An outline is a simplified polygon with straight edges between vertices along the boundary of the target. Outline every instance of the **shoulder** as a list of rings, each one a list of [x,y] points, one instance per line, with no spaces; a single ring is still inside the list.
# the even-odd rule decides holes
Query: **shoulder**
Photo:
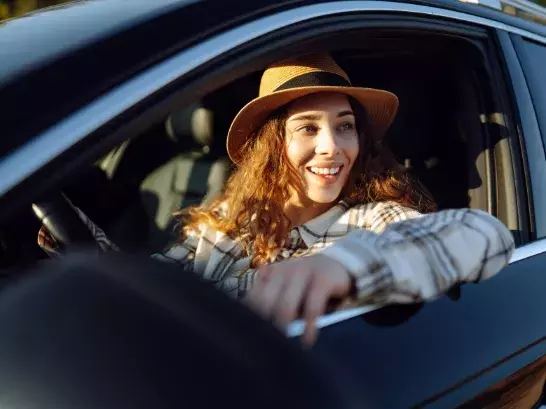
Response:
[[[184,230],[185,234],[183,240],[176,245],[172,247],[173,249],[181,247],[202,253],[207,252],[217,245],[217,243],[224,242],[232,238],[225,232],[215,226],[212,219],[215,219],[221,221],[227,215],[227,207],[225,203],[219,203],[209,210],[212,217],[208,219],[204,218],[202,222],[193,224],[190,228]]]
[[[413,209],[392,201],[387,201],[383,202],[374,202],[363,204],[358,204],[348,207],[347,213],[353,227],[370,230],[379,233],[381,232],[391,223],[418,218],[422,216],[422,214]]]
[[[166,261],[185,262],[194,258],[196,253],[210,252],[210,250],[218,240],[218,234],[220,233],[211,226],[204,224],[202,224],[191,230],[186,233],[183,239],[175,243],[162,252],[163,253],[153,254],[154,258]]]
[[[215,222],[219,221],[221,222],[227,215],[228,208],[226,202],[215,202],[205,206],[194,207],[192,212],[195,217],[191,218],[188,224],[179,226],[183,232],[183,236],[185,240],[195,241],[201,238],[213,235],[214,236],[219,231],[214,227]]]

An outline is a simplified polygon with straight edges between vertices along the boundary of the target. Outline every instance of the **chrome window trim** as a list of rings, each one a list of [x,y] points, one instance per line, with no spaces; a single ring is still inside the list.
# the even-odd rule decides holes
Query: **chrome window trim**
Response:
[[[522,260],[536,256],[541,254],[546,253],[546,239],[538,239],[540,240],[533,241],[515,249],[510,261],[510,264],[518,262]]]
[[[383,305],[369,305],[357,307],[349,308],[318,317],[316,321],[316,328],[323,328],[348,320],[383,307]],[[305,322],[301,318],[290,323],[287,327],[285,331],[286,336],[289,338],[300,336],[303,334],[305,327]]]
[[[323,328],[354,318],[383,307],[383,305],[366,305],[364,306],[349,308],[343,310],[319,317],[317,320],[317,328]],[[510,264],[541,254],[546,253],[546,239],[535,241],[520,247],[516,248],[510,260]],[[287,337],[296,337],[302,335],[305,328],[304,320],[295,320],[287,326],[285,333]]]
[[[273,31],[298,23],[316,18],[358,12],[398,12],[446,18],[508,31],[545,44],[546,38],[496,21],[459,12],[434,7],[386,1],[339,1],[299,7],[261,18],[217,35],[170,58],[129,80],[76,112],[27,143],[0,162],[0,172],[3,176],[0,182],[0,195],[4,194],[23,181],[56,157],[70,148],[113,118],[130,108],[143,99],[206,62],[236,47]]]
[[[129,80],[76,112],[27,143],[0,162],[0,196],[4,194],[30,176],[56,157],[66,151],[112,119],[129,109],[140,101],[208,61],[221,55],[232,49],[266,34],[294,24],[321,17],[361,12],[394,12],[445,18],[507,31],[528,38],[546,45],[546,38],[530,32],[496,21],[464,13],[428,6],[400,3],[392,1],[363,0],[361,1],[338,1],[298,7],[258,19],[217,35],[173,56]],[[317,326],[322,327],[331,325],[379,308],[381,306],[366,306],[349,309],[320,317]],[[516,261],[543,252],[524,248],[516,250],[515,257],[520,257]],[[299,321],[295,321],[288,328],[288,336],[300,335],[304,325]]]

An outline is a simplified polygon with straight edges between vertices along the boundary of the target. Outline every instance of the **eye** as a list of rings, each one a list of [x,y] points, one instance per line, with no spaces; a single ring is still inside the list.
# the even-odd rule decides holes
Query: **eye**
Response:
[[[317,126],[310,124],[299,127],[297,130],[297,132],[301,132],[307,134],[309,134],[316,133],[318,130]]]
[[[351,122],[348,122],[344,123],[339,126],[339,130],[342,132],[347,132],[351,131],[355,129],[355,125]]]

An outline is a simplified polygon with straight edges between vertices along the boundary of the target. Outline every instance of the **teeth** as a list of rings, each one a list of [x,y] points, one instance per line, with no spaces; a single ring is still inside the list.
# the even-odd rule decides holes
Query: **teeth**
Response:
[[[331,168],[327,168],[311,167],[310,169],[313,173],[317,174],[326,175],[333,175],[337,174],[340,170],[340,167]]]

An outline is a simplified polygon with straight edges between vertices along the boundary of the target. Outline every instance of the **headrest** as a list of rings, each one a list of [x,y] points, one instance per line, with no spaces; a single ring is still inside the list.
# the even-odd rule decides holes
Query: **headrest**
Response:
[[[213,142],[214,138],[214,131],[213,112],[199,103],[196,103],[178,111],[172,113],[166,120],[165,125],[167,135],[174,141],[179,144],[187,146],[193,143],[200,147],[210,146]]]

